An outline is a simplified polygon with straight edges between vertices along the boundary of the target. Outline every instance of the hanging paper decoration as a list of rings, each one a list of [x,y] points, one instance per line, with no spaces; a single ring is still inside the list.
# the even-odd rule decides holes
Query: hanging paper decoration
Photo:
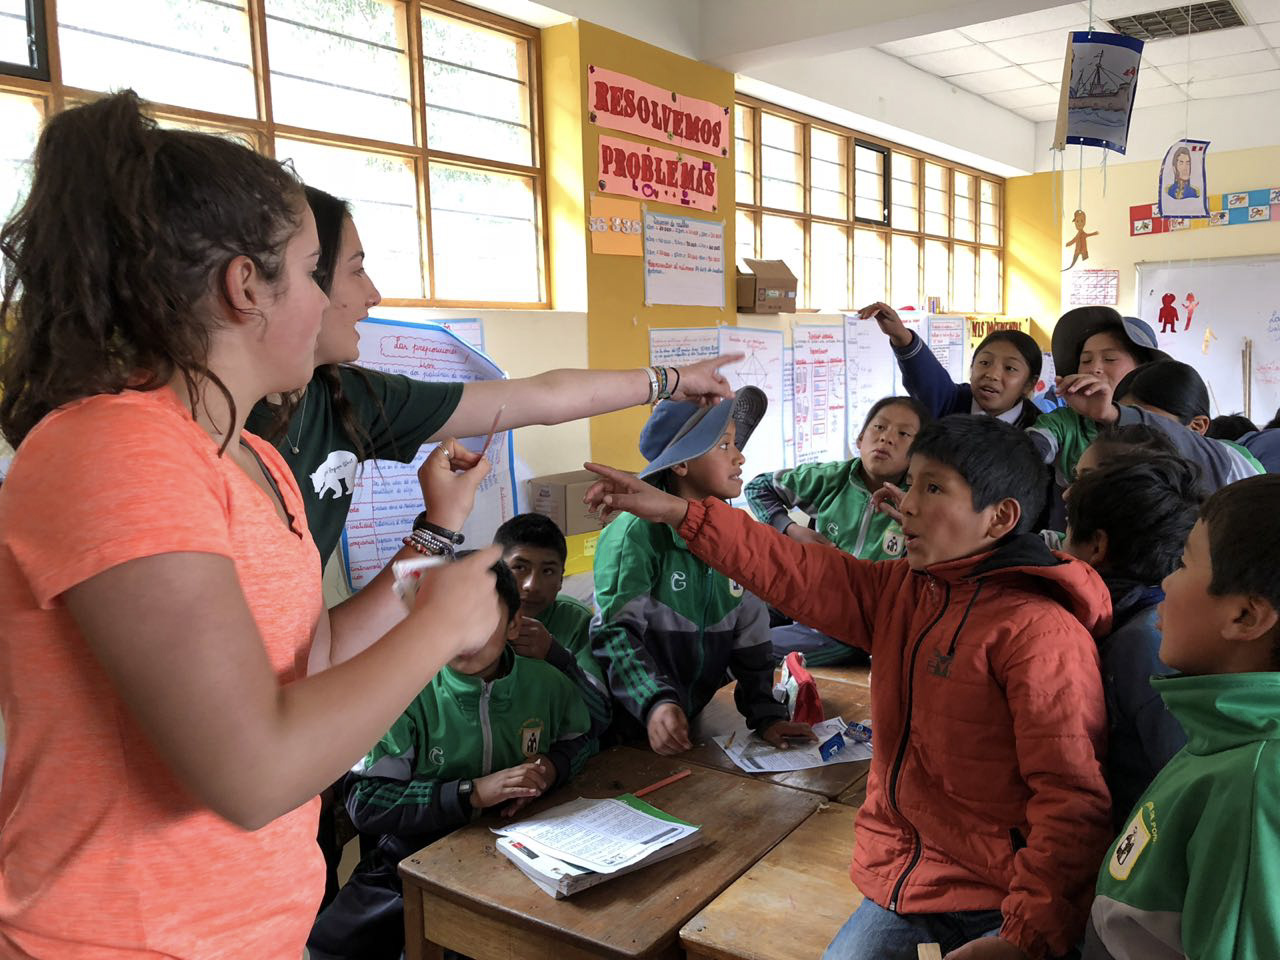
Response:
[[[1064,70],[1054,148],[1062,151],[1068,143],[1100,147],[1124,154],[1126,146],[1143,47],[1143,41],[1119,34],[1083,31],[1070,33]]]
[[[1166,153],[1160,172],[1158,196],[1158,215],[1162,217],[1193,218],[1207,218],[1210,214],[1206,181],[1206,156],[1210,141],[1183,139],[1174,143]]]
[[[1098,235],[1098,231],[1090,232],[1085,232],[1086,216],[1083,210],[1077,210],[1074,215],[1073,222],[1076,232],[1074,237],[1063,246],[1068,247],[1075,247],[1071,263],[1062,272],[1069,270],[1080,260],[1088,260],[1089,256],[1087,238]]]

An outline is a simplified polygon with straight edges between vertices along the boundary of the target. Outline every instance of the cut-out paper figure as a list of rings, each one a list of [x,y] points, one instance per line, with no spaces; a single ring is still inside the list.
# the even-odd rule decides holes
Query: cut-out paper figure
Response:
[[[1076,247],[1071,263],[1062,272],[1072,268],[1078,260],[1089,260],[1087,238],[1098,235],[1097,231],[1087,233],[1084,229],[1086,222],[1086,216],[1083,210],[1077,210],[1073,217],[1073,223],[1076,229],[1076,233],[1073,239],[1067,242],[1064,247]]]
[[[1194,294],[1195,293],[1188,293],[1185,301],[1182,305],[1186,311],[1186,318],[1184,330],[1189,330],[1191,325],[1193,315],[1199,303]]]
[[[1209,218],[1206,167],[1206,157],[1210,142],[1205,140],[1181,139],[1170,146],[1161,165],[1160,170],[1156,209],[1158,215],[1169,219],[1180,218]]]
[[[1202,353],[1208,355],[1210,348],[1211,341],[1218,339],[1217,335],[1213,332],[1211,328],[1206,328],[1206,330],[1202,345]]]
[[[1178,311],[1173,305],[1176,298],[1174,294],[1167,293],[1162,296],[1162,306],[1158,313],[1158,318],[1161,324],[1161,333],[1176,333],[1179,319]]]

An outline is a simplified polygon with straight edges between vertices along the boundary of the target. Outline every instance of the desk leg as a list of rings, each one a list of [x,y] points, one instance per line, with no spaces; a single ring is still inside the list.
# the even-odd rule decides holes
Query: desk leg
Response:
[[[443,956],[442,948],[425,940],[424,919],[421,891],[407,884],[404,889],[405,955],[405,960],[442,960]]]

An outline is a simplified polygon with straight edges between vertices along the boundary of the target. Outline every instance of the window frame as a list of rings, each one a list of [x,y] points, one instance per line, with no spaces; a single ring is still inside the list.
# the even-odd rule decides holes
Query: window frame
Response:
[[[147,101],[156,116],[245,137],[260,153],[274,158],[276,137],[397,157],[412,162],[415,173],[421,267],[426,298],[384,298],[385,306],[510,309],[551,309],[548,232],[540,34],[538,28],[452,0],[385,0],[402,8],[405,19],[409,93],[413,116],[413,144],[405,144],[280,123],[272,116],[270,52],[267,36],[266,0],[246,0],[257,116],[252,118],[206,111],[152,100]],[[425,73],[423,59],[422,12],[430,11],[524,40],[527,50],[531,159],[528,165],[434,150],[426,144]],[[429,175],[432,162],[532,179],[534,199],[539,300],[525,301],[437,299]],[[106,92],[70,86],[63,83],[58,40],[57,0],[28,0],[28,6],[38,14],[46,70],[40,75],[20,72],[0,62],[0,92],[33,96],[45,100],[46,119],[69,105],[98,99]]]
[[[812,279],[812,224],[821,223],[846,227],[849,246],[848,261],[849,267],[848,288],[855,302],[843,309],[855,309],[863,300],[854,284],[858,272],[855,261],[855,232],[869,230],[883,235],[885,251],[883,289],[892,297],[892,236],[905,234],[916,239],[919,296],[926,297],[923,253],[926,241],[945,243],[948,254],[948,280],[944,312],[973,315],[977,309],[953,310],[950,303],[954,296],[955,247],[960,246],[972,250],[974,307],[978,306],[979,268],[982,250],[994,251],[999,259],[1003,287],[1005,251],[1005,179],[981,170],[739,93],[735,97],[735,107],[751,110],[754,192],[750,198],[735,197],[737,212],[750,216],[755,224],[754,251],[761,257],[761,225],[764,215],[784,216],[802,220],[804,231],[804,263],[797,275],[802,304],[811,307]],[[799,212],[763,205],[760,183],[760,122],[765,112],[802,124],[805,157],[803,173],[804,210]],[[839,135],[846,141],[847,216],[843,219],[812,213],[812,189],[809,157],[812,129]],[[884,157],[881,189],[883,221],[857,216],[856,148],[860,147],[878,152]],[[892,163],[894,153],[913,158],[916,165],[917,185],[915,230],[892,226]],[[925,231],[925,163],[943,167],[948,228],[944,235]],[[974,241],[958,240],[954,235],[954,178],[957,173],[973,177],[973,207]],[[996,185],[999,244],[981,243],[980,197],[983,180]],[[1002,288],[1000,312],[1005,308]]]
[[[34,63],[20,63],[9,61],[0,61],[0,82],[9,77],[21,78],[45,82],[50,81],[49,44],[48,37],[46,0],[25,0],[27,15],[28,45],[30,53],[34,53]]]

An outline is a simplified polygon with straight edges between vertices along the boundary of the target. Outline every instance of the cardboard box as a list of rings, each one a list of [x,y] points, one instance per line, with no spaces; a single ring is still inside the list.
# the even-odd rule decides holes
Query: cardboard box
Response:
[[[744,258],[744,262],[752,272],[746,273],[738,269],[736,285],[737,311],[741,313],[756,313],[761,314],[787,312],[796,313],[797,279],[783,260],[757,260]]]
[[[567,537],[600,530],[602,525],[597,517],[589,512],[582,500],[588,488],[598,479],[597,475],[585,470],[578,470],[530,479],[530,497],[531,511],[550,517]]]

